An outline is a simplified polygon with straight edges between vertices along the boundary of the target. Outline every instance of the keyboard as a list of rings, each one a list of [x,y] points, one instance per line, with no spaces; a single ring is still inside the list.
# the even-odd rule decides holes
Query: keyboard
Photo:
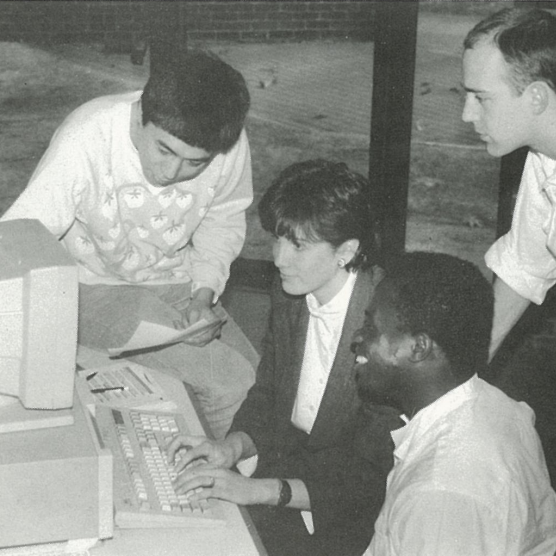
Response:
[[[114,462],[114,489],[115,523],[120,528],[209,527],[226,525],[224,502],[216,499],[205,500],[192,504],[182,495],[177,495],[172,486],[172,481],[176,476],[173,465],[167,463],[165,448],[170,438],[179,433],[186,434],[188,430],[182,415],[177,413],[128,408],[118,408],[98,405],[96,409],[96,421],[102,438],[108,448],[112,451]]]

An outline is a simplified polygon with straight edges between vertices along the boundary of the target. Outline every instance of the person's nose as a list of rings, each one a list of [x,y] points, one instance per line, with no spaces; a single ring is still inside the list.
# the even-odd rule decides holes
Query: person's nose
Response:
[[[176,157],[166,162],[164,169],[164,173],[165,179],[169,180],[175,180],[179,174],[181,167],[181,160]]]
[[[278,238],[273,245],[273,255],[275,267],[282,268],[286,266],[289,259],[289,242],[284,240],[283,238]]]
[[[469,92],[466,96],[462,113],[462,120],[467,123],[471,123],[475,122],[478,118],[477,102]]]

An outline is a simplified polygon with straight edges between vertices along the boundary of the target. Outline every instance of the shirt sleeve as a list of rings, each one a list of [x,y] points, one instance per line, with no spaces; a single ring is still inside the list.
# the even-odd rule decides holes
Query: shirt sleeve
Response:
[[[29,183],[20,195],[2,217],[3,221],[23,218],[38,219],[52,233],[59,238],[65,234],[74,221],[80,194],[87,180],[86,171],[87,166],[85,153],[81,147],[82,143],[76,136],[74,127],[67,119],[54,134],[48,147],[31,177]]]
[[[193,281],[193,291],[202,287],[209,287],[218,295],[222,294],[229,275],[229,266],[238,256],[244,244],[246,233],[246,222],[245,213],[253,200],[253,194],[251,160],[249,144],[244,130],[235,146],[227,154],[221,178],[215,189],[215,198],[209,209],[194,233],[192,240],[192,248],[188,253],[191,277]]]
[[[556,181],[554,175],[556,163],[535,153],[529,153],[526,161],[514,211],[511,230],[495,242],[487,252],[485,256],[486,265],[513,290],[523,297],[537,304],[542,304],[548,290],[556,283]]]
[[[410,554],[414,556],[475,556],[479,555],[500,556],[517,556],[522,553],[522,534],[525,528],[517,499],[507,503],[494,499],[487,505],[485,501],[451,491],[439,490],[425,492],[414,493],[410,498],[403,495],[391,510],[389,522],[390,545],[394,554]],[[375,554],[371,545],[371,554]]]

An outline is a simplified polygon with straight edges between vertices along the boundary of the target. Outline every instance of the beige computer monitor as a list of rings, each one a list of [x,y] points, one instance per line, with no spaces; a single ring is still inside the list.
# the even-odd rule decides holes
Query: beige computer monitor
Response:
[[[0,222],[0,431],[19,430],[26,427],[33,428],[60,424],[61,413],[54,411],[71,408],[73,403],[77,338],[78,270],[74,261],[55,237],[37,220],[21,219]],[[14,413],[15,429],[10,426],[10,413]]]

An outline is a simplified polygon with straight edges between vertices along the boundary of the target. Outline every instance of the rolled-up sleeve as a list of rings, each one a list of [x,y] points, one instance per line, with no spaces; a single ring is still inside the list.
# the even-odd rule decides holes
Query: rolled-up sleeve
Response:
[[[485,256],[486,265],[500,278],[518,294],[539,305],[543,302],[547,292],[556,282],[556,161],[535,153],[529,153],[524,169],[514,211],[511,230],[495,242],[487,252]]]

